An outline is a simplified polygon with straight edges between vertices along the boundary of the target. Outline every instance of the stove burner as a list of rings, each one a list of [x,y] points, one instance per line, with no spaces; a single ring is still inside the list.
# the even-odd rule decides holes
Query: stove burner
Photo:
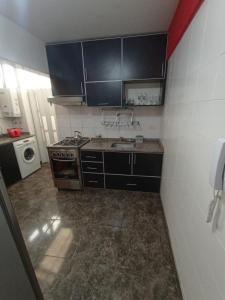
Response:
[[[72,137],[66,137],[66,138],[59,142],[54,145],[59,146],[71,146],[78,147],[82,145],[88,141],[90,139],[83,137],[85,138],[81,138],[77,139]]]

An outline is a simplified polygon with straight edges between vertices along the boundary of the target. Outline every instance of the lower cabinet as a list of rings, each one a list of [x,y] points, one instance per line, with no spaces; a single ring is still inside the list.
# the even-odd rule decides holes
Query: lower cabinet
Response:
[[[104,174],[87,173],[83,173],[83,178],[84,186],[91,187],[100,188],[104,188]]]
[[[10,185],[15,183],[20,180],[21,180],[21,176],[16,156],[13,145],[12,143],[8,144],[5,144],[0,146],[0,166],[2,173],[6,186],[10,186]]]
[[[147,177],[131,176],[111,175],[107,175],[106,174],[105,179],[106,188],[119,189],[127,190],[138,191],[150,192],[159,193],[160,189],[160,178],[152,177]]]
[[[81,153],[83,180],[84,186],[100,188],[118,189],[125,190],[140,191],[158,193],[160,192],[160,188],[162,164],[163,154],[122,152],[105,152],[89,151],[83,150]]]

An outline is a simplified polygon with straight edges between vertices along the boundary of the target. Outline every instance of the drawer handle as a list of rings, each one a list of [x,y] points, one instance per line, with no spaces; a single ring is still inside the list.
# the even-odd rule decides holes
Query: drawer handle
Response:
[[[164,63],[162,63],[161,72],[162,78],[164,75]]]
[[[91,158],[96,159],[96,157],[94,156],[88,156],[87,154],[86,158]]]
[[[98,181],[91,180],[89,181],[87,182],[89,183],[98,183]]]
[[[126,186],[137,186],[137,184],[126,184]]]
[[[97,168],[95,167],[87,167],[87,169],[93,170],[97,170]]]

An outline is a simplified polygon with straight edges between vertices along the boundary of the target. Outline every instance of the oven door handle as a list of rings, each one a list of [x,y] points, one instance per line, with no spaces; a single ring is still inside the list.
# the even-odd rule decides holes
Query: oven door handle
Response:
[[[75,159],[71,160],[68,160],[64,159],[66,160],[60,159],[52,159],[53,161],[66,162],[75,162]]]

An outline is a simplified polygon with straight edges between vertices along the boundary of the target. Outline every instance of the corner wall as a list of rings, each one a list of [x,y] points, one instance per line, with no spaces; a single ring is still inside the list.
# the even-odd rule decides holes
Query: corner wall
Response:
[[[48,73],[47,59],[45,51],[45,43],[28,32],[21,27],[16,24],[0,14],[0,58],[13,62],[25,67],[45,73]]]
[[[206,224],[207,209],[214,192],[209,184],[209,174],[214,144],[218,138],[225,137],[225,39],[224,35],[225,21],[225,0],[205,0],[169,61],[168,80],[162,126],[162,134],[165,151],[161,195],[165,212],[183,294],[185,300],[220,300],[225,299],[225,209],[223,205],[221,226],[218,231],[212,232],[211,225]]]

